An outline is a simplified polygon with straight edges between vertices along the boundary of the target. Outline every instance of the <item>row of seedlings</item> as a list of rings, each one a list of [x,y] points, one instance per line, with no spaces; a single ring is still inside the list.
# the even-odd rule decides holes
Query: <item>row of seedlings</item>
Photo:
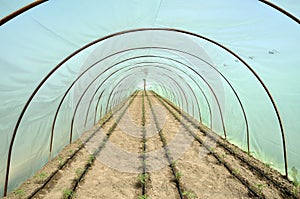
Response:
[[[145,95],[145,90],[142,94],[142,153],[141,157],[142,161],[142,173],[140,173],[138,177],[139,181],[140,184],[142,188],[142,192],[141,196],[138,196],[138,199],[145,199],[150,198],[147,196],[146,189],[146,185],[149,175],[146,171],[146,141],[147,143],[146,135],[146,131],[145,124],[146,126],[145,109],[145,99],[144,101]]]
[[[231,144],[226,140],[216,134],[208,128],[200,124],[196,121],[186,114],[181,112],[176,106],[169,101],[160,97],[160,96],[153,92],[153,95],[162,100],[178,113],[182,115],[184,119],[194,126],[195,128],[199,129],[199,133],[203,136],[208,136],[219,145],[223,148],[231,155],[237,158],[242,162],[246,164],[249,169],[254,172],[254,174],[260,178],[262,178],[270,183],[286,197],[287,196],[293,198],[298,198],[299,196],[298,190],[299,184],[292,182],[276,170],[271,168],[271,164],[263,163],[252,156],[251,153],[245,152],[235,146]],[[253,186],[261,196],[262,194],[263,185],[259,183]]]
[[[162,98],[155,93],[154,94],[155,96],[162,99],[166,103],[170,106],[177,112],[183,115],[184,119],[191,123],[194,127],[200,130],[205,136],[208,135],[221,146],[229,153],[239,159],[247,165],[251,170],[255,171],[257,175],[262,177],[273,184],[278,189],[283,193],[293,198],[299,198],[299,193],[297,189],[300,187],[299,184],[294,176],[292,176],[296,182],[292,182],[276,170],[271,168],[272,165],[268,163],[264,163],[252,157],[251,152],[246,152],[241,150],[235,146],[228,143],[228,141],[219,136],[206,127],[193,120],[187,115],[183,113],[173,104],[167,100]]]
[[[146,95],[147,97],[148,102],[154,121],[155,125],[157,130],[165,152],[165,156],[168,162],[170,168],[174,177],[174,181],[176,185],[176,186],[180,199],[184,199],[182,192],[180,181],[181,174],[177,169],[175,166],[174,161],[172,158],[170,151],[168,147],[167,142],[162,129],[160,127],[154,110],[150,99],[148,95]]]
[[[123,106],[128,100],[122,103],[122,105],[117,108],[114,112],[115,113],[110,112],[103,117],[98,123],[95,128],[90,132],[92,133],[85,133],[82,138],[77,140],[66,148],[74,148],[75,145],[75,149],[70,149],[68,150],[68,154],[64,156],[59,156],[55,158],[52,162],[57,162],[57,166],[55,166],[52,170],[51,165],[46,167],[51,170],[50,174],[42,171],[37,173],[37,174],[33,177],[37,179],[36,181],[39,186],[37,186],[31,191],[26,195],[22,193],[22,197],[27,198],[34,198],[41,193],[42,194],[42,190],[46,188],[49,183],[50,182],[54,180],[55,180],[56,176],[59,171],[63,170],[70,165],[75,158],[85,145],[88,142],[92,139],[95,135],[107,122],[111,120],[111,119],[116,113],[120,111]],[[72,190],[71,190],[67,188],[63,190],[64,196],[65,197],[72,194]],[[76,169],[76,180],[79,176],[79,172],[80,174],[81,169]],[[134,96],[137,94],[135,93],[132,95]],[[93,157],[89,157],[90,160]],[[81,141],[84,140],[83,142]]]
[[[118,125],[118,124],[134,100],[137,95],[137,93],[135,93],[132,97],[128,104],[125,107],[121,106],[121,107],[118,111],[123,108],[124,108],[121,113],[113,124],[109,129],[104,138],[103,138],[101,143],[93,153],[94,154],[89,155],[89,156],[84,167],[85,168],[79,169],[81,170],[76,170],[76,177],[74,180],[74,184],[72,188],[65,193],[64,194],[64,198],[68,198],[68,199],[72,198],[75,194],[75,192],[79,184],[84,178],[87,173],[92,166],[95,160],[97,155],[104,149],[106,143],[111,135],[114,131]],[[112,118],[112,114],[106,121],[106,122],[110,120]],[[90,136],[86,141],[86,144],[91,138]],[[98,130],[101,128],[97,128]]]
[[[225,158],[229,156],[226,156],[226,153],[216,152],[217,148],[213,148],[208,144],[204,142],[204,140],[203,136],[207,136],[211,139],[213,139],[213,137],[209,135],[205,134],[201,136],[196,134],[191,130],[189,126],[182,121],[182,123],[186,130],[203,146],[222,164],[223,164],[228,171],[234,176],[243,184],[247,187],[251,194],[252,194],[256,197],[262,198],[266,198],[266,196],[263,191],[266,186],[264,183],[258,183],[252,182],[246,177],[242,175],[246,173],[246,171],[242,173],[237,167],[236,165],[232,166],[234,162],[234,161],[230,162],[225,160],[227,159]],[[181,120],[176,113],[169,107],[171,107],[177,111],[179,110],[176,107],[172,106],[168,107],[167,105],[168,103],[163,99],[159,97],[158,96],[159,101],[166,107],[169,112],[173,115],[176,120],[181,121]],[[182,116],[186,121],[186,123],[191,124],[191,120],[186,116]],[[240,162],[238,166],[243,165],[243,162]],[[243,166],[239,167],[242,168]],[[235,159],[234,156],[233,159]]]
[[[178,181],[182,196],[182,198],[187,199],[189,199],[198,198],[197,194],[191,189],[186,186],[182,181],[182,177],[184,177],[182,172],[183,171],[179,169],[178,164],[179,163],[178,160],[175,159],[170,150],[173,147],[168,147],[168,152],[171,162],[171,167],[172,165],[174,172],[175,170],[175,179]],[[189,141],[194,141],[194,138],[192,137],[187,139],[191,140]],[[181,126],[183,125],[182,122],[178,121],[179,125]],[[163,139],[166,140],[164,137],[163,135]],[[172,123],[174,123],[173,121]]]

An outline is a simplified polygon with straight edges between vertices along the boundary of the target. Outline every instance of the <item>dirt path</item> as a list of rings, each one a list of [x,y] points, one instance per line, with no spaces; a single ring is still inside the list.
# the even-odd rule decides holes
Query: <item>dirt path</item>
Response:
[[[188,170],[187,175],[183,175],[182,179],[181,179],[185,187],[191,187],[198,196],[208,198],[218,198],[222,197],[229,198],[245,198],[249,197],[248,190],[225,168],[223,164],[222,164],[206,150],[204,146],[195,141],[194,141],[190,148],[177,162],[178,169],[183,172]],[[243,162],[228,152],[222,147],[207,137],[191,124],[187,127],[193,132],[210,147],[213,148],[214,153],[218,154],[224,162],[232,168],[233,168],[233,173],[239,175],[242,179],[246,179],[247,183],[259,194],[259,197],[270,198],[284,198],[285,196],[273,185],[265,180],[262,176],[256,173]],[[184,118],[177,114],[181,121],[188,124],[189,122]],[[171,108],[170,106],[166,105],[167,107]]]
[[[253,198],[253,194],[236,176],[240,176],[263,198],[292,198],[285,195],[278,189],[264,178],[256,173],[244,163],[210,139],[190,122],[169,105],[157,99],[153,94],[149,93],[149,98],[151,102],[151,108],[145,96],[144,103],[145,128],[143,128],[143,93],[139,92],[132,102],[124,104],[111,118],[109,114],[101,120],[109,119],[102,125],[98,124],[82,135],[82,143],[89,138],[85,145],[64,167],[59,170],[45,187],[38,192],[33,198],[66,198],[70,196],[81,199],[96,198],[128,198],[137,199],[148,198],[155,199],[168,198],[172,199],[187,198]],[[58,166],[80,146],[80,141],[67,147],[60,155],[47,165],[23,186],[34,183],[44,183],[45,179],[37,182],[37,177],[43,173],[52,173],[53,167]],[[7,198],[27,198],[31,194],[25,195],[12,195]],[[74,192],[74,187],[78,181],[82,178]],[[147,196],[141,194],[144,189]],[[203,147],[208,146],[210,151]],[[144,133],[146,140],[142,139]],[[87,173],[83,171],[88,167]],[[145,171],[145,176],[140,174]],[[34,189],[29,186],[28,190]]]
[[[141,110],[141,96],[138,95],[124,115],[116,128],[112,133],[103,150],[96,157],[94,164],[85,177],[83,182],[81,182],[76,192],[76,198],[136,198],[140,194],[141,190],[137,185],[138,180],[137,175],[138,171],[141,171],[141,161],[139,156],[141,141]],[[107,125],[101,129],[102,133],[107,134],[112,125]],[[134,134],[136,136],[130,136],[128,133]]]
[[[201,145],[194,140],[182,126],[179,122],[174,119],[172,115],[168,111],[167,118],[163,131],[169,147],[172,158],[176,161],[175,165],[181,182],[183,192],[191,195],[193,194],[199,198],[248,198],[248,190],[226,170],[223,166],[218,163],[215,158],[205,154],[201,155]],[[152,97],[151,100],[156,104],[160,104],[157,99]],[[193,130],[197,132],[197,129]]]
[[[146,191],[146,195],[153,199],[164,198],[179,198],[179,196],[172,172],[170,167],[164,150],[163,149],[163,143],[158,133],[152,113],[149,106],[148,100],[145,100],[145,106],[147,118],[146,119],[148,125],[146,129],[147,137],[147,160],[146,169],[149,176],[149,180],[147,184]],[[153,110],[161,114],[157,115],[160,126],[162,130],[167,119],[165,113],[161,107],[157,106],[153,106]]]

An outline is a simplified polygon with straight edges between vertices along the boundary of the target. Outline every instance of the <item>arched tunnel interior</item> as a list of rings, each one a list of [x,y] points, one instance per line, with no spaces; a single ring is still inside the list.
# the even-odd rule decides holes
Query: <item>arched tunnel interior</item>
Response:
[[[291,108],[283,102],[284,96],[275,92],[277,81],[274,77],[275,71],[270,75],[260,67],[260,58],[264,64],[267,59],[273,60],[280,52],[275,49],[270,50],[261,57],[252,54],[240,55],[244,47],[231,46],[200,32],[178,28],[165,28],[160,26],[148,28],[131,28],[106,34],[79,46],[71,41],[63,41],[74,50],[57,49],[49,41],[49,51],[62,51],[59,62],[51,62],[51,55],[45,51],[37,52],[39,56],[46,54],[47,60],[32,56],[24,65],[33,62],[51,66],[48,71],[38,67],[20,69],[18,61],[14,64],[7,59],[13,60],[13,53],[3,51],[2,62],[8,63],[3,76],[4,87],[1,99],[6,99],[3,104],[12,110],[2,108],[3,112],[3,129],[10,132],[3,137],[3,146],[0,150],[2,164],[0,169],[1,193],[5,195],[14,190],[22,182],[31,177],[46,164],[56,161],[65,147],[72,146],[80,140],[82,146],[78,151],[87,145],[92,136],[84,141],[84,136],[92,131],[98,130],[114,117],[115,121],[103,140],[107,141],[114,130],[123,122],[123,127],[133,134],[136,130],[124,126],[130,126],[136,116],[127,116],[131,108],[140,107],[141,116],[140,137],[143,151],[139,158],[146,162],[146,134],[149,130],[146,124],[151,120],[157,135],[161,136],[162,148],[175,178],[174,182],[178,190],[180,198],[184,198],[189,192],[176,176],[178,168],[172,162],[173,158],[167,144],[163,133],[168,134],[164,129],[170,114],[175,118],[170,123],[176,123],[186,119],[189,125],[182,123],[182,127],[212,155],[255,196],[269,198],[268,193],[264,193],[259,185],[254,185],[240,177],[235,168],[227,164],[217,152],[194,134],[190,128],[194,128],[215,140],[218,146],[223,146],[227,151],[243,159],[252,158],[249,164],[265,165],[265,168],[256,168],[262,177],[271,166],[276,173],[275,178],[282,177],[284,185],[274,188],[284,192],[291,197],[298,197],[298,192],[293,193],[292,181],[297,182],[299,163],[296,142],[291,141],[295,126],[287,122]],[[141,185],[143,189],[142,195],[146,196],[148,175],[147,164],[143,162],[142,176],[145,182]],[[64,165],[63,163],[49,178],[49,182]],[[99,141],[97,155],[105,146]],[[10,33],[3,25],[3,35]],[[124,123],[123,115],[132,119]],[[91,161],[86,167],[85,174],[92,165]],[[61,41],[60,36],[54,34],[55,40]],[[41,75],[37,78],[32,78],[35,72]],[[43,27],[44,34],[49,34],[49,30]],[[175,152],[183,154],[185,148]],[[37,26],[44,26],[35,19]],[[31,53],[35,51],[34,47],[28,49]],[[186,142],[176,144],[185,146]],[[11,26],[18,26],[18,21]],[[285,76],[278,71],[278,76]],[[41,187],[33,194],[37,194]],[[94,152],[88,151],[95,156]]]

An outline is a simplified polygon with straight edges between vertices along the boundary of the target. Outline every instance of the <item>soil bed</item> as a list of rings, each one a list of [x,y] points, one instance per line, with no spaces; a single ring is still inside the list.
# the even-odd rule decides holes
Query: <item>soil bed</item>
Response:
[[[285,193],[239,158],[217,143],[210,140],[205,132],[213,134],[215,138],[244,158],[259,166],[263,170],[268,170],[279,182],[289,189],[294,188],[282,176],[252,157],[247,155],[236,147],[223,140],[204,126],[199,127],[184,117],[168,104],[159,100],[152,93],[148,93],[157,121],[156,124],[148,102],[145,97],[144,101],[145,123],[145,140],[143,140],[143,122],[142,118],[143,102],[143,93],[139,91],[130,104],[126,103],[115,112],[109,114],[90,130],[83,134],[82,140],[78,140],[64,149],[60,154],[46,165],[33,177],[29,179],[6,198],[29,198],[36,191],[33,198],[125,198],[142,198],[142,184],[145,183],[145,194],[152,199],[171,198],[176,199],[180,198],[175,181],[179,182],[183,198],[256,198],[250,190],[252,189],[262,198],[296,198]],[[167,146],[167,150],[165,150],[159,133],[164,136]],[[94,160],[94,152],[98,150],[100,145],[102,147]],[[141,179],[144,165],[146,177]],[[91,166],[84,174],[85,165]],[[239,178],[243,179],[249,187],[245,186]],[[49,182],[43,188],[42,186],[49,178]],[[168,156],[173,165],[168,165]],[[176,175],[171,171],[173,166]],[[78,181],[78,187],[73,188]],[[79,183],[79,176],[83,176]],[[157,125],[161,128],[158,132]],[[146,147],[143,153],[144,143]],[[55,173],[51,179],[51,173]],[[65,162],[65,166],[60,166]]]

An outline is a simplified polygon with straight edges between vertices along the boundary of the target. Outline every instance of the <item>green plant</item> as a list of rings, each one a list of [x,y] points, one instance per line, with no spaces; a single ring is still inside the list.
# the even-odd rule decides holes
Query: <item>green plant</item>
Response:
[[[177,163],[177,160],[173,160],[175,161],[171,161],[173,162],[171,163],[173,167],[175,167]]]
[[[256,186],[258,190],[260,195],[262,195],[262,193],[264,186],[263,184],[256,184]]]
[[[82,174],[83,172],[82,168],[77,168],[75,172],[76,172],[76,175],[78,179]]]
[[[240,173],[239,169],[233,169],[232,172],[234,174],[238,174],[236,175],[240,174]]]
[[[271,168],[273,165],[273,163],[271,162],[269,163],[265,163],[265,165],[267,168]]]
[[[67,188],[63,190],[63,199],[68,199],[68,198],[73,196],[74,193],[73,190]]]
[[[63,164],[63,158],[62,157],[58,157],[59,165],[60,166],[64,165]]]
[[[82,140],[79,140],[78,142],[78,146],[81,146],[83,144]]]
[[[138,199],[150,199],[150,196],[149,198],[146,194],[144,195],[138,196]]]
[[[297,196],[299,189],[300,185],[298,183],[298,185],[293,187],[293,193],[296,197]]]
[[[188,199],[192,199],[197,197],[195,193],[191,190],[186,191],[182,192],[182,195],[187,197]]]
[[[300,183],[297,178],[298,170],[293,166],[291,170],[291,175],[293,179],[293,183],[295,186],[293,187],[293,191],[294,195],[297,195],[299,191],[300,185]]]
[[[145,184],[145,183],[149,176],[147,175],[149,174],[143,173],[142,173],[138,175],[138,178],[141,184]]]
[[[142,153],[141,151],[142,157],[146,157],[147,152],[146,151],[142,151]]]
[[[88,164],[92,165],[93,161],[94,163],[95,157],[94,155],[90,155],[88,160]]]
[[[297,178],[298,170],[293,166],[291,170],[291,175],[293,179],[293,182],[296,187],[299,186],[299,182]]]
[[[168,149],[166,153],[169,157],[171,154],[169,150]]]
[[[43,172],[41,173],[40,173],[36,175],[35,176],[36,179],[38,183],[43,182],[47,177],[48,176],[47,173]]]
[[[25,195],[25,190],[21,188],[19,189],[17,189],[12,192],[20,198]]]
[[[175,177],[178,181],[182,176],[182,173],[178,172],[175,173]]]

